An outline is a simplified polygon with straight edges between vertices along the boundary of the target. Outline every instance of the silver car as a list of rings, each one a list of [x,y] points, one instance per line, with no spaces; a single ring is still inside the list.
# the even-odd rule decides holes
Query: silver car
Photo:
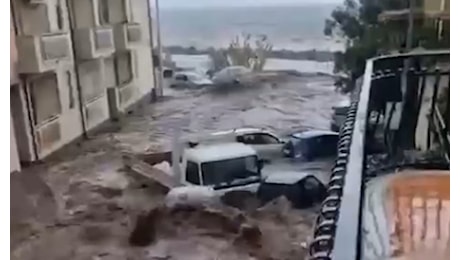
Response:
[[[249,69],[245,67],[241,66],[229,66],[231,67],[227,67],[216,73],[212,79],[213,82],[218,85],[231,85],[243,83],[252,75],[252,71]]]

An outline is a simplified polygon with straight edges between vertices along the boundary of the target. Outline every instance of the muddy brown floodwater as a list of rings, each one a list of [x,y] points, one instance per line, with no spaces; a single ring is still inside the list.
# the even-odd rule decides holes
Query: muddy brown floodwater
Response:
[[[238,235],[211,232],[205,227],[197,228],[193,222],[182,224],[173,232],[158,233],[151,245],[144,247],[134,247],[129,244],[129,239],[139,215],[149,211],[161,204],[163,195],[150,187],[140,186],[130,179],[124,170],[121,159],[121,151],[135,152],[156,151],[169,148],[175,131],[180,130],[182,134],[229,129],[239,127],[264,127],[282,134],[298,129],[328,129],[331,107],[344,98],[334,91],[332,78],[325,76],[297,77],[280,76],[265,83],[224,91],[209,89],[175,91],[167,90],[165,98],[153,104],[146,104],[125,117],[109,130],[93,135],[89,139],[66,148],[42,163],[25,169],[11,184],[23,187],[17,196],[11,196],[12,211],[11,232],[11,259],[31,260],[122,259],[302,259],[309,239],[315,214],[313,210],[306,211],[282,210],[286,214],[272,213],[242,213],[250,226],[257,226],[256,230],[248,227],[248,232],[262,235],[262,244],[255,249],[238,240]],[[30,174],[44,181],[46,185],[37,181],[29,181]],[[27,196],[19,196],[25,192]]]

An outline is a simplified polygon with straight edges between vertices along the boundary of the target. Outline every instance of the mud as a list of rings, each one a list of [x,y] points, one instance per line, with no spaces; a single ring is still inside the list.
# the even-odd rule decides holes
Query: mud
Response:
[[[203,259],[214,259],[216,246],[221,250],[217,259],[303,259],[306,252],[306,241],[313,224],[313,218],[306,217],[307,212],[293,210],[289,202],[285,198],[281,198],[266,207],[260,208],[255,212],[249,213],[233,208],[229,208],[224,206],[216,208],[187,208],[167,209],[163,207],[155,208],[146,214],[139,216],[138,220],[131,236],[131,243],[137,246],[153,248],[166,247],[163,252],[163,257],[170,259],[190,259],[190,254],[205,257]],[[199,242],[198,248],[183,251],[187,244],[192,241]],[[205,241],[212,238],[219,242],[211,244]],[[163,244],[167,241],[168,245]]]
[[[316,128],[328,129],[331,109],[342,97],[334,91],[333,80],[325,76],[304,78],[278,78],[276,84],[272,81],[236,90],[219,91],[208,89],[193,91],[166,91],[166,97],[158,103],[145,105],[111,126],[110,130],[93,135],[89,139],[69,147],[38,165],[24,169],[21,176],[32,174],[40,179],[36,182],[27,183],[11,181],[11,185],[20,187],[20,194],[12,193],[12,207],[17,206],[10,218],[19,220],[11,224],[11,259],[52,260],[57,259],[78,260],[83,259],[259,259],[302,259],[310,238],[313,220],[316,214],[312,211],[298,211],[288,207],[284,211],[257,210],[246,212],[231,208],[245,216],[237,228],[230,225],[222,232],[219,218],[230,216],[227,209],[221,213],[195,213],[167,219],[171,225],[159,224],[164,228],[154,231],[146,246],[134,246],[130,244],[130,237],[141,215],[163,204],[163,194],[150,186],[140,185],[124,171],[122,163],[122,151],[139,152],[164,150],[170,147],[175,130],[183,134],[227,129],[246,126],[263,127],[282,133],[290,132],[294,129]],[[31,184],[46,183],[41,189],[25,189]],[[258,241],[259,247],[250,245],[247,238]],[[241,242],[241,233],[246,238]],[[208,217],[214,221],[205,221]]]

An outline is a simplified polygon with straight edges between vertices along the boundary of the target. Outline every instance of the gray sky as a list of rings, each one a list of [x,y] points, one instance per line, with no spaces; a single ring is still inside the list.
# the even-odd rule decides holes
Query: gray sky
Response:
[[[189,7],[194,8],[207,6],[210,7],[215,7],[238,6],[259,6],[294,5],[303,5],[323,3],[340,3],[344,0],[158,0],[161,8],[166,8]],[[154,0],[150,0],[152,7],[154,4]]]

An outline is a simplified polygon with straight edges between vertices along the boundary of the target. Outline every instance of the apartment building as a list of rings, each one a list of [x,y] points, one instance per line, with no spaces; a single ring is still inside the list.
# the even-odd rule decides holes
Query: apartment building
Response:
[[[17,58],[17,51],[15,43],[15,34],[13,25],[10,21],[10,87],[16,87],[19,82],[18,75],[16,70]],[[20,167],[19,158],[17,147],[16,137],[11,114],[10,115],[10,172],[16,171],[20,171]]]
[[[11,0],[13,32],[17,49],[17,83],[11,88],[10,95],[12,122],[12,133],[16,139],[18,159],[22,162],[32,162],[43,158],[107,121],[118,116],[144,97],[149,96],[154,87],[150,22],[150,8],[148,0]],[[10,152],[14,152],[13,144]]]
[[[441,40],[449,41],[450,37],[450,0],[414,0],[412,8],[414,23],[420,27],[430,28],[434,28],[437,33],[437,37]],[[409,18],[410,9],[406,8],[405,9],[395,10],[389,10],[382,12],[379,16],[379,20],[383,22],[391,21],[396,22],[407,21]],[[397,35],[397,37],[404,38],[404,35]]]

